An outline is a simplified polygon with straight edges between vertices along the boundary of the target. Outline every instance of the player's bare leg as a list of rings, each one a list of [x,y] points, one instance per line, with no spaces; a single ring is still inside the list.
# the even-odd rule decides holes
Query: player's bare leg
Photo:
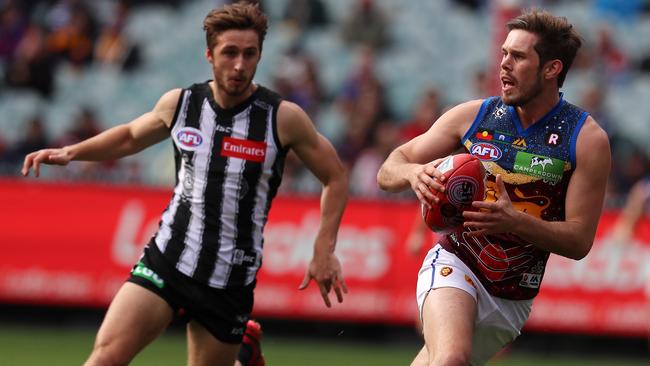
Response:
[[[96,365],[107,366],[127,365],[135,356],[141,350],[163,332],[169,324],[173,316],[173,311],[166,301],[144,288],[127,281],[120,289],[113,300],[109,308],[97,335],[93,350],[85,364],[87,366],[92,366]]]
[[[469,365],[472,347],[472,341],[474,325],[477,309],[477,305],[473,297],[466,292],[456,288],[438,288],[430,292],[425,300],[423,307],[423,331],[426,347],[421,350],[412,363],[413,366],[430,365],[441,365],[454,366]]]
[[[231,344],[222,342],[217,339],[204,327],[200,324],[194,321],[190,321],[187,326],[188,352],[188,366],[234,366],[240,346],[239,344]]]
[[[428,353],[426,349],[426,346],[423,346],[413,361],[412,360],[411,366],[425,366],[429,365]]]

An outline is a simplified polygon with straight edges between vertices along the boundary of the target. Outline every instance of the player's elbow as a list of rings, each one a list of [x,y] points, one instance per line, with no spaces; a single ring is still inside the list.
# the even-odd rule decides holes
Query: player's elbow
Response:
[[[335,194],[342,201],[346,202],[348,197],[348,190],[349,184],[348,179],[348,175],[343,166],[341,164],[336,170],[329,175],[329,179],[323,181],[323,186],[327,188]]]
[[[391,185],[393,184],[390,184],[391,180],[386,172],[386,171],[383,165],[381,166],[379,170],[376,177],[377,182],[378,186],[381,190],[394,193],[400,191]]]
[[[575,245],[574,250],[569,253],[568,253],[567,257],[571,259],[573,259],[577,261],[581,260],[587,256],[591,249],[593,242],[593,240],[584,240],[582,241],[581,241]]]

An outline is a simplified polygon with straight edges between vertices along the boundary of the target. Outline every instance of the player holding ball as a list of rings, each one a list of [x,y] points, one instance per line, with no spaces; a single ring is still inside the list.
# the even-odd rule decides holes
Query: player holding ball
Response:
[[[424,260],[417,282],[417,300],[422,321],[425,345],[411,365],[482,365],[519,335],[541,285],[547,261],[551,253],[578,260],[587,255],[591,248],[599,219],[611,162],[609,143],[606,133],[588,113],[564,100],[559,90],[582,42],[580,36],[567,20],[540,10],[530,10],[507,22],[508,35],[501,48],[502,56],[500,67],[501,95],[483,100],[468,101],[453,108],[441,116],[427,132],[402,145],[392,152],[378,172],[378,183],[383,190],[396,192],[411,188],[425,209],[436,210],[450,197],[437,193],[450,190],[451,177],[443,171],[443,159],[461,148],[481,162],[485,170],[485,198],[472,201],[471,209],[462,211],[462,224],[445,235],[441,235]]]

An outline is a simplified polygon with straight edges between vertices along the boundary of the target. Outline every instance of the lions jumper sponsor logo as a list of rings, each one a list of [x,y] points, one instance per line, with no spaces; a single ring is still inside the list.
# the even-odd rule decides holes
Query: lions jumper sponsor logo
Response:
[[[531,154],[523,152],[518,152],[516,156],[513,170],[518,173],[521,173],[540,178],[553,183],[559,182],[562,178],[565,162],[561,160],[548,157]]]
[[[491,144],[482,142],[484,143],[478,143],[471,146],[470,153],[474,156],[483,161],[495,161],[500,159],[502,155],[501,150],[497,147]]]
[[[184,127],[178,131],[175,137],[177,144],[184,150],[195,151],[200,147],[204,140],[203,136],[201,131],[195,128],[189,127]]]
[[[263,162],[265,158],[267,144],[265,142],[248,140],[238,139],[230,137],[224,137],[222,144],[221,155],[224,156],[234,157],[256,162]]]
[[[527,144],[524,138],[522,137],[517,137],[512,144],[513,147],[522,150],[526,150],[527,148]]]
[[[522,278],[519,284],[519,286],[523,287],[532,288],[539,288],[541,283],[541,275],[539,274],[523,273]]]
[[[548,131],[546,135],[546,145],[547,145],[551,147],[555,147],[559,146],[562,142],[562,134],[559,133],[559,131]]]
[[[493,142],[508,144],[508,145],[512,143],[514,140],[514,136],[504,133],[497,131],[494,134]]]

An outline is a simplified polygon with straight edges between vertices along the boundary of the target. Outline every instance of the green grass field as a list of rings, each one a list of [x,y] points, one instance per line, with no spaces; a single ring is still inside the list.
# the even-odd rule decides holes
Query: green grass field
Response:
[[[267,336],[262,343],[268,366],[335,366],[362,365],[385,366],[408,365],[420,345],[376,345],[360,343],[348,344],[332,342],[322,342]],[[7,326],[0,324],[0,366],[28,366],[37,365],[60,366],[81,365],[92,346],[95,329],[45,328]],[[490,363],[489,366],[580,366],[584,365],[603,366],[635,366],[648,365],[648,361],[633,361],[622,359],[568,358],[545,357],[517,354],[502,357]],[[170,332],[157,340],[137,357],[132,366],[148,366],[185,365],[185,339],[181,333]]]

